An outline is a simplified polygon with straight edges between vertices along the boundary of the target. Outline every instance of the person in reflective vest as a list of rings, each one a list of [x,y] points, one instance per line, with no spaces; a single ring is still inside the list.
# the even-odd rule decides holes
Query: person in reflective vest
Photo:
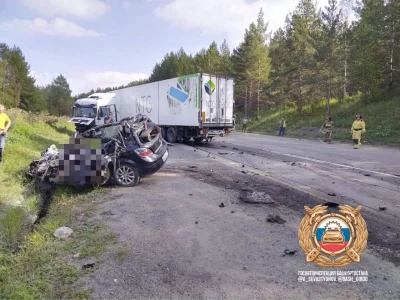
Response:
[[[356,149],[360,147],[361,145],[361,135],[366,132],[365,126],[365,122],[362,119],[361,115],[356,115],[356,119],[353,123],[351,128],[352,138],[352,139],[354,143],[354,148]]]
[[[324,123],[321,127],[321,130],[324,134],[324,142],[331,142],[332,131],[333,127],[333,122],[331,117],[327,117]]]
[[[278,133],[279,136],[284,136],[286,127],[286,121],[283,117],[280,121],[279,135]]]

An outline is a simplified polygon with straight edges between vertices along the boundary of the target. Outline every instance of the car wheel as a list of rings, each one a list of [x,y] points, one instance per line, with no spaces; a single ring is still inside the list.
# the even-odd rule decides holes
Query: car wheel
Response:
[[[173,127],[169,127],[167,131],[167,141],[170,143],[175,143],[177,139],[177,133],[175,128]]]
[[[140,176],[138,170],[133,166],[129,164],[123,163],[122,162],[116,170],[116,174],[115,175],[116,179],[116,183],[121,186],[127,187],[131,187],[135,186],[139,183],[140,179]]]

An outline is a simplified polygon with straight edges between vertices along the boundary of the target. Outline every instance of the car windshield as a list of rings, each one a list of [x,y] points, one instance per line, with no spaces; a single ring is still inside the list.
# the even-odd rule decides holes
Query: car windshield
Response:
[[[80,117],[91,118],[95,118],[96,116],[96,108],[94,107],[75,107],[74,109],[74,113],[73,117]]]
[[[120,129],[120,128],[119,124],[118,126],[111,126],[103,128],[102,129],[102,137],[104,138],[117,137]]]

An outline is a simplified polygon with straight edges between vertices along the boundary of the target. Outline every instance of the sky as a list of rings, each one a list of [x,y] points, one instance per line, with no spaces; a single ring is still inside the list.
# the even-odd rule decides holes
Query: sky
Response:
[[[283,26],[287,14],[295,9],[299,0],[114,0],[0,0],[0,42],[4,42],[11,46],[16,44],[22,50],[38,85],[47,85],[60,73],[67,78],[73,95],[83,92],[87,92],[98,87],[119,86],[135,80],[148,78],[157,62],[161,62],[166,53],[178,51],[182,47],[188,53],[194,54],[203,48],[207,48],[213,40],[219,45],[226,39],[231,50],[238,45],[243,38],[245,30],[251,22],[256,21],[260,8],[264,9],[265,19],[269,24],[269,30],[274,31]],[[328,0],[318,0],[318,7],[327,6]]]

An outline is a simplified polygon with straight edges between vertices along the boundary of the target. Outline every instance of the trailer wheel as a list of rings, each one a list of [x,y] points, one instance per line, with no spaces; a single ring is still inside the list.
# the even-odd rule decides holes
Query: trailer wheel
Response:
[[[175,143],[177,138],[177,133],[175,128],[173,127],[169,127],[167,131],[167,141],[171,143]]]
[[[194,138],[194,141],[197,143],[199,143],[203,141],[203,138]]]
[[[176,140],[178,143],[182,143],[183,141],[183,137],[184,133],[182,129],[178,129],[177,132],[177,136]]]
[[[161,134],[163,139],[166,140],[167,136],[166,138],[166,129],[163,127],[161,127]]]

